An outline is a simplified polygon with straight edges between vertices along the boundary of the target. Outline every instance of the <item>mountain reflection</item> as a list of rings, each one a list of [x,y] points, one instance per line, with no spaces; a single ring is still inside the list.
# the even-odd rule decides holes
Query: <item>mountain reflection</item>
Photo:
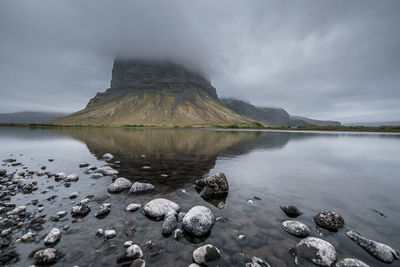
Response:
[[[195,180],[207,175],[214,166],[218,156],[231,157],[244,154],[256,149],[282,148],[289,141],[290,133],[279,133],[248,131],[223,131],[191,129],[139,129],[117,128],[58,128],[53,130],[60,134],[65,135],[84,142],[92,154],[100,159],[107,152],[114,154],[116,160],[121,162],[116,169],[120,170],[120,175],[136,181],[149,182],[155,185],[157,189],[165,193],[190,185]]]

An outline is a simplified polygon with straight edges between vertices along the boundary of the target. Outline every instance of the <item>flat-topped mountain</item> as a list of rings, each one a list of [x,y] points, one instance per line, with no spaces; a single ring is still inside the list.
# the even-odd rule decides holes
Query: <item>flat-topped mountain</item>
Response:
[[[234,112],[219,101],[215,89],[208,80],[201,75],[188,69],[181,65],[167,61],[160,61],[115,59],[113,67],[110,88],[91,99],[85,109],[60,119],[53,121],[53,123],[66,124],[101,124],[120,125],[124,124],[169,125],[190,125],[241,124],[253,124],[251,120]]]

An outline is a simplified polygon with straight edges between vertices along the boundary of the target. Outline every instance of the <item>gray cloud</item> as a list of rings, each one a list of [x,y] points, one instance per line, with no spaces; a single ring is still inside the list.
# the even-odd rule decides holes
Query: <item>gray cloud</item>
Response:
[[[225,1],[217,0],[183,1],[19,1],[5,0],[0,2],[0,112],[10,112],[24,110],[42,110],[72,112],[81,109],[95,93],[109,87],[113,55],[123,55],[141,57],[171,58],[202,70],[211,80],[220,96],[240,98],[261,106],[273,106],[286,108],[290,113],[318,118],[354,121],[399,120],[400,116],[400,35],[398,28],[400,21],[400,1],[395,1]]]

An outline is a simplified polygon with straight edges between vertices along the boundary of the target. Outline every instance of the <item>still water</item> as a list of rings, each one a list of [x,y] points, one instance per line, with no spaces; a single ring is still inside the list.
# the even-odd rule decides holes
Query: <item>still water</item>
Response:
[[[124,254],[123,242],[131,240],[142,247],[147,266],[188,266],[192,261],[192,251],[202,244],[212,243],[221,250],[222,258],[209,266],[235,266],[238,262],[237,258],[238,252],[262,258],[273,266],[294,266],[294,260],[288,250],[302,240],[288,234],[281,229],[281,222],[289,218],[280,210],[279,205],[295,204],[304,214],[296,219],[311,227],[311,235],[327,240],[336,248],[338,259],[349,257],[357,258],[372,266],[384,266],[346,236],[345,231],[353,229],[367,237],[400,250],[400,134],[367,133],[229,131],[217,130],[169,129],[80,128],[35,129],[1,127],[0,132],[0,160],[13,157],[24,165],[13,167],[7,164],[0,167],[7,169],[8,173],[24,171],[23,166],[37,172],[44,164],[48,172],[79,173],[79,180],[68,187],[46,176],[27,178],[37,181],[39,189],[30,194],[17,193],[9,202],[27,206],[27,211],[37,213],[38,207],[30,202],[37,199],[44,207],[47,221],[33,243],[16,243],[15,239],[28,231],[23,227],[15,233],[9,247],[1,251],[14,250],[19,254],[19,261],[14,266],[27,266],[33,264],[30,252],[43,246],[43,238],[52,227],[70,226],[68,230],[62,230],[62,237],[56,248],[64,254],[55,266],[96,266],[127,265],[127,262],[117,263],[118,256]],[[162,237],[162,222],[149,220],[139,211],[132,213],[124,211],[128,203],[145,203],[157,197],[167,198],[179,204],[184,212],[196,205],[204,205],[211,209],[215,217],[224,216],[229,220],[225,223],[215,223],[211,233],[207,238],[195,239],[188,237],[176,241],[173,236]],[[99,167],[106,163],[100,157],[108,152],[115,156],[114,161],[121,161],[115,167],[122,177],[135,181],[152,183],[156,188],[153,192],[134,196],[127,191],[118,194],[107,195],[107,187],[112,181],[111,176],[93,180],[78,164],[85,162]],[[220,209],[213,203],[208,203],[199,196],[193,185],[194,180],[218,172],[225,172],[230,188],[224,208]],[[317,228],[312,217],[323,210],[334,210],[344,217],[345,227],[334,233]],[[96,197],[91,203],[92,211],[81,220],[74,221],[69,212],[74,203],[67,196],[74,191],[80,192],[77,202],[90,194]],[[94,218],[94,214],[103,202],[111,203],[111,213],[103,219]],[[95,235],[98,228],[116,229],[117,237],[106,240]],[[62,209],[70,214],[57,222],[48,219]],[[150,240],[154,241],[154,246],[149,250],[144,244]],[[56,194],[56,199],[46,200]],[[49,162],[48,158],[54,158],[54,162]]]

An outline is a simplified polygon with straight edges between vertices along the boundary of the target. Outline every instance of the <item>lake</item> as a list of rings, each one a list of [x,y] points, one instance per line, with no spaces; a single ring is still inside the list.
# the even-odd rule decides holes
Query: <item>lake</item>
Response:
[[[129,262],[121,262],[117,260],[125,251],[124,242],[131,240],[142,248],[146,266],[188,266],[192,261],[192,253],[198,247],[205,244],[213,244],[221,250],[221,258],[208,266],[239,266],[241,252],[249,256],[256,256],[265,260],[272,266],[295,266],[293,257],[288,250],[302,239],[290,235],[281,229],[281,223],[289,218],[280,210],[280,205],[295,205],[304,213],[296,219],[311,227],[311,235],[329,241],[336,249],[338,260],[347,257],[357,258],[372,266],[382,266],[386,265],[370,255],[345,235],[346,231],[353,229],[370,238],[400,250],[400,135],[385,133],[258,131],[243,131],[192,129],[75,128],[32,128],[0,127],[0,169],[6,169],[8,174],[15,172],[40,171],[42,166],[46,166],[45,172],[78,173],[79,180],[68,185],[45,175],[26,175],[27,182],[37,181],[38,190],[25,194],[19,192],[11,196],[3,196],[2,201],[26,206],[27,216],[8,238],[2,237],[2,241],[10,243],[0,251],[3,256],[12,251],[18,253],[18,261],[14,260],[11,265],[28,266],[34,264],[29,254],[36,249],[43,247],[43,237],[54,227],[61,229],[62,238],[55,248],[63,254],[55,266],[129,266]],[[203,238],[194,238],[187,235],[178,241],[172,236],[166,237],[162,236],[162,221],[149,220],[140,210],[126,213],[125,208],[129,203],[145,204],[153,198],[166,198],[179,204],[184,212],[196,205],[203,205],[211,209],[215,217],[222,216],[228,218],[228,222],[215,222],[210,235]],[[107,186],[112,183],[112,177],[108,176],[98,179],[91,178],[92,174],[84,174],[85,168],[78,168],[81,162],[99,167],[107,164],[101,157],[106,153],[114,154],[112,167],[119,171],[118,177],[126,177],[132,181],[147,182],[156,186],[153,191],[138,195],[129,194],[129,190],[116,194],[107,194]],[[229,192],[223,208],[217,208],[219,202],[206,202],[195,190],[194,181],[218,172],[224,172],[229,182]],[[331,232],[317,227],[313,219],[316,214],[326,210],[337,211],[345,220],[345,226],[337,232]],[[91,198],[91,212],[83,218],[72,218],[70,212],[74,202],[67,196],[74,191],[79,192],[78,202],[87,196]],[[45,213],[43,230],[38,230],[34,242],[15,242],[18,238],[29,231],[29,220]],[[111,213],[104,218],[98,220],[94,215],[102,203],[111,203]],[[98,228],[116,230],[117,236],[107,240],[95,235]],[[63,209],[69,213],[58,221],[50,219]],[[12,157],[22,165],[15,166],[1,161]],[[154,242],[150,249],[145,243],[150,240]],[[44,208],[42,212],[37,211],[40,205]]]

